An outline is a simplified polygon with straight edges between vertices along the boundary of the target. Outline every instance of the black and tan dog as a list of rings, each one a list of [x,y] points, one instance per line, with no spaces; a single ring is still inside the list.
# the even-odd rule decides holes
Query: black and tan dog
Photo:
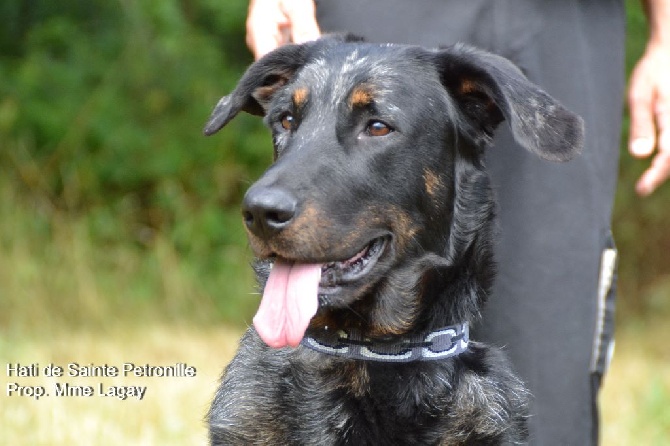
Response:
[[[332,37],[305,44],[281,47],[252,65],[231,94],[220,99],[204,132],[214,134],[241,111],[263,116],[274,137],[275,162],[246,193],[242,209],[251,247],[258,258],[257,273],[264,294],[252,328],[243,336],[239,351],[226,370],[208,416],[212,444],[239,445],[486,445],[523,442],[526,435],[527,393],[499,351],[468,339],[468,323],[477,318],[494,276],[492,253],[495,205],[483,157],[498,124],[505,120],[518,144],[548,160],[566,161],[582,148],[583,122],[531,83],[508,60],[463,46],[432,50],[409,46],[370,44]]]

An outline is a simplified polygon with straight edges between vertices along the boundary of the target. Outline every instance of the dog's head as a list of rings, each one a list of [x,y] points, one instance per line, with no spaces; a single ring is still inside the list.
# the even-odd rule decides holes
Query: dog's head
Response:
[[[582,148],[583,122],[530,82],[506,59],[463,46],[432,50],[409,46],[360,43],[332,37],[305,44],[280,47],[249,67],[233,92],[219,101],[204,131],[209,136],[220,129],[241,111],[263,116],[273,135],[275,162],[247,192],[242,207],[251,247],[258,258],[273,264],[255,323],[258,332],[270,346],[297,345],[308,325],[337,328],[354,325],[370,336],[400,335],[439,318],[441,325],[472,318],[492,281],[493,269],[490,246],[494,204],[487,176],[482,165],[483,151],[490,145],[495,127],[505,120],[519,145],[551,161],[567,161]]]

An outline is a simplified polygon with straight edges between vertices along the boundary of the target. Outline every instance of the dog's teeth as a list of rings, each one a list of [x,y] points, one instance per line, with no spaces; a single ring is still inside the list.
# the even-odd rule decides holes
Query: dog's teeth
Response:
[[[321,268],[321,280],[320,282],[322,286],[333,286],[343,281],[351,281],[359,278],[358,276],[367,268],[370,263],[371,258],[378,255],[384,245],[380,240],[375,240],[354,256],[347,260],[341,261],[335,261],[323,264]]]
[[[331,284],[335,283],[338,279],[338,275],[336,269],[327,269],[322,275],[322,279],[326,278],[325,279],[325,283]]]

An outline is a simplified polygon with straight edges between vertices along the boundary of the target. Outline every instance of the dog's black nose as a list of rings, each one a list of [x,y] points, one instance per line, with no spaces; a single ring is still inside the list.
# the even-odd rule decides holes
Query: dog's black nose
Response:
[[[280,188],[258,187],[252,187],[247,192],[243,201],[243,216],[245,224],[252,233],[260,237],[267,237],[277,232],[287,226],[295,216],[297,207],[297,199],[290,193]]]

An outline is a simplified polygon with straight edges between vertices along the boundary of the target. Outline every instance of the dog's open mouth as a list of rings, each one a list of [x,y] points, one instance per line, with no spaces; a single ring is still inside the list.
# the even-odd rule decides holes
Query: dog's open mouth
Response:
[[[325,264],[321,267],[321,275],[319,292],[326,294],[336,291],[339,286],[343,284],[353,282],[360,279],[369,273],[376,264],[384,250],[387,240],[384,236],[373,240],[360,251],[349,259],[342,261],[332,262]]]
[[[351,257],[345,260],[326,263],[303,263],[276,257],[265,286],[262,299],[254,320],[254,326],[259,335],[270,347],[279,348],[287,346],[298,346],[311,319],[318,309],[319,295],[328,295],[338,292],[343,286],[357,281],[369,274],[382,256],[388,241],[388,237],[381,237],[373,240]]]

